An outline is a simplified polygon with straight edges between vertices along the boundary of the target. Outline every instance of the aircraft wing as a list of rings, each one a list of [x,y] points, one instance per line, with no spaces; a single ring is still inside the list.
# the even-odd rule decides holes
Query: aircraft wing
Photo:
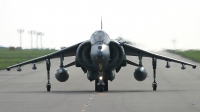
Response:
[[[77,44],[76,44],[72,46],[66,48],[52,53],[46,55],[33,59],[27,61],[17,64],[7,67],[7,70],[11,70],[9,69],[16,67],[21,66],[32,63],[36,63],[37,62],[47,60],[45,59],[59,58],[62,53],[62,55],[63,57],[74,56],[76,55],[76,51],[78,47],[82,42]]]
[[[189,65],[193,67],[194,68],[196,68],[196,65],[186,62],[175,59],[160,55],[154,53],[144,50],[141,49],[130,45],[125,43],[123,43],[123,47],[125,51],[126,55],[136,56],[140,55],[138,54],[141,53],[143,57],[153,57],[151,58],[155,57],[157,59],[166,60],[164,61],[174,62],[186,65]]]

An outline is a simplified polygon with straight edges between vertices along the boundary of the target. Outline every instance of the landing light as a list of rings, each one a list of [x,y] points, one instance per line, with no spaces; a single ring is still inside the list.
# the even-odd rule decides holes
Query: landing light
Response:
[[[103,77],[101,76],[100,75],[99,80],[103,80]]]

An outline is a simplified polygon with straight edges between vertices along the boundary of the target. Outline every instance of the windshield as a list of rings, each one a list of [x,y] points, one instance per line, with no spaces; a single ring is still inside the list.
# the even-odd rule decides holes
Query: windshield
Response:
[[[91,44],[93,44],[97,42],[104,42],[105,44],[109,44],[110,43],[110,39],[108,35],[108,34],[103,31],[99,30],[101,31],[97,31],[93,33],[90,39]]]

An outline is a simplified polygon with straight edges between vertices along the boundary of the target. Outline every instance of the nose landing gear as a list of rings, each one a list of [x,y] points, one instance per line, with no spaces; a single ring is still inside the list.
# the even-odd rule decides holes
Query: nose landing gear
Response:
[[[103,80],[99,80],[99,83],[97,83],[99,93],[100,92],[104,92],[104,88],[105,84]]]
[[[107,79],[103,79],[103,77],[104,76],[100,75],[98,80],[97,78],[95,81],[95,91],[101,92],[108,91],[108,80]]]

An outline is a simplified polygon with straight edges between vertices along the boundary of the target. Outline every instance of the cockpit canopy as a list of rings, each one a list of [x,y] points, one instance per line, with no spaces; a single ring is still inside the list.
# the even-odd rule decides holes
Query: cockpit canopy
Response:
[[[91,37],[90,40],[91,44],[93,44],[97,42],[104,42],[105,44],[109,44],[110,42],[110,38],[107,33],[101,30],[97,30],[99,31],[94,32]]]

